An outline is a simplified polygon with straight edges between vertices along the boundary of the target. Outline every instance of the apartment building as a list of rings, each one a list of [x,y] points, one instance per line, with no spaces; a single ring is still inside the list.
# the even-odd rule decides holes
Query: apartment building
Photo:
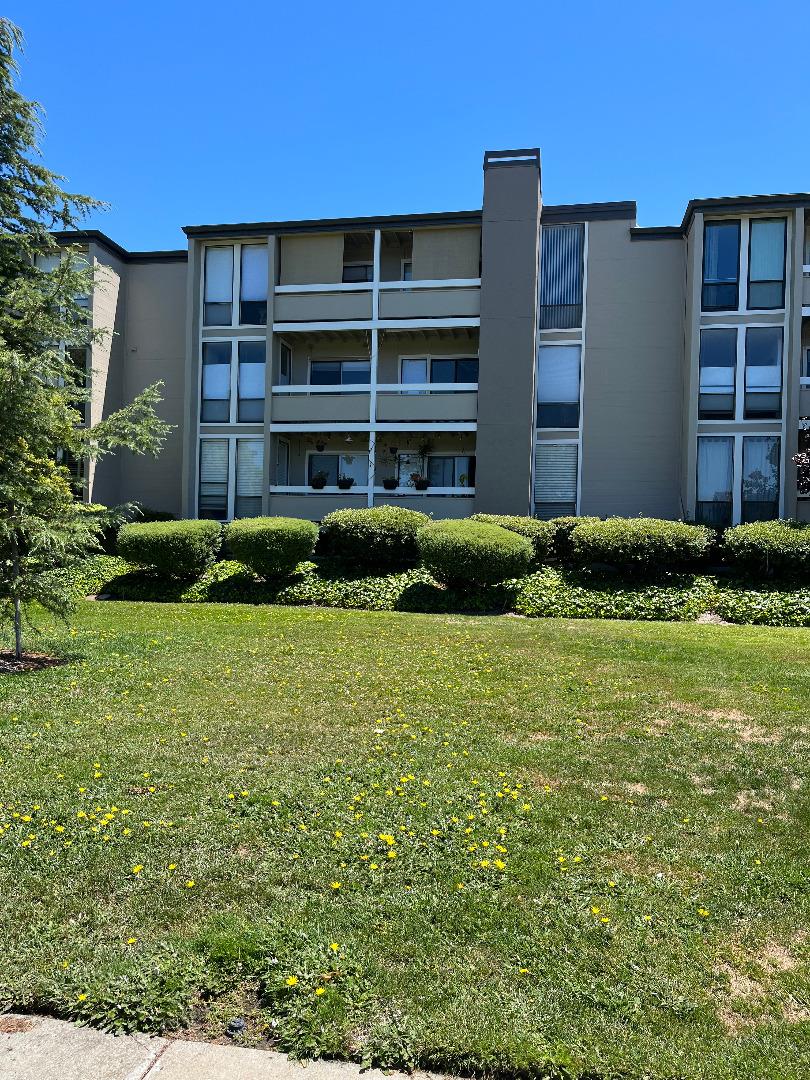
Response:
[[[807,436],[805,418],[810,417],[810,215],[810,194],[692,200],[679,226],[638,228],[635,202],[543,206],[539,150],[491,151],[484,156],[482,209],[422,215],[188,226],[186,250],[129,253],[99,232],[60,235],[83,244],[103,277],[88,302],[93,321],[116,332],[85,357],[93,389],[88,418],[94,421],[158,378],[165,383],[164,417],[175,426],[158,460],[125,455],[99,463],[87,476],[87,499],[109,503],[131,499],[184,516],[225,519],[270,513],[319,519],[331,509],[397,503],[441,517],[461,517],[477,511],[537,515],[650,515],[719,525],[787,515],[810,521],[810,501],[798,496],[792,457]]]

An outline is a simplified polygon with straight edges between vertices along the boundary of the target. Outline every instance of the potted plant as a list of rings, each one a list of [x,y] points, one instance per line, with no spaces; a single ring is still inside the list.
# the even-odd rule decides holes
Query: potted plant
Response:
[[[428,478],[421,475],[415,475],[414,480],[414,488],[418,491],[427,491],[430,485]]]
[[[311,487],[316,490],[321,490],[325,488],[328,478],[327,474],[321,470],[312,475],[310,482]]]
[[[390,491],[396,490],[398,486],[398,480],[396,476],[387,476],[383,478],[382,484],[385,490]]]
[[[338,476],[337,485],[340,490],[347,491],[351,489],[355,482],[355,478],[342,474]]]

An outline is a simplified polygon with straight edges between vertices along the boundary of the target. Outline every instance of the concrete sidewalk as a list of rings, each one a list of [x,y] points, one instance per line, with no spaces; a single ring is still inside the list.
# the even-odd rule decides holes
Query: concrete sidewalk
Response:
[[[405,1074],[387,1074],[377,1070],[363,1071],[355,1064],[317,1061],[302,1065],[276,1052],[139,1035],[115,1036],[46,1017],[0,1014],[0,1080],[360,1080],[389,1080]],[[412,1076],[426,1080],[430,1074],[416,1073]]]

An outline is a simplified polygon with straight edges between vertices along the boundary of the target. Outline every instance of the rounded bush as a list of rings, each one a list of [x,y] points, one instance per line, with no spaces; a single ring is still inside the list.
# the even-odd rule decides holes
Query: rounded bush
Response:
[[[118,532],[117,546],[119,555],[130,562],[155,569],[164,576],[185,579],[199,577],[215,560],[220,548],[222,529],[218,521],[207,520],[183,520],[177,521],[134,523],[123,525]]]
[[[233,521],[227,528],[225,540],[232,555],[260,577],[268,580],[290,574],[299,563],[311,557],[318,537],[318,528],[312,521],[283,517],[258,517]]]
[[[729,529],[723,535],[721,546],[725,562],[740,571],[762,574],[810,576],[810,525],[790,520],[778,520],[740,525]]]
[[[476,522],[495,525],[524,537],[532,543],[535,563],[539,565],[548,562],[554,553],[554,544],[555,530],[551,522],[529,517],[520,516],[485,514],[473,514],[469,520]]]
[[[570,534],[573,558],[582,563],[605,563],[627,572],[647,572],[689,567],[699,563],[710,551],[713,541],[712,531],[702,526],[673,521],[649,518],[622,518],[615,517],[602,521],[594,521],[576,525]]]
[[[593,516],[575,516],[563,516],[551,519],[548,523],[553,528],[553,545],[555,557],[560,560],[569,560],[573,554],[571,537],[574,528],[581,524],[589,524],[599,522],[600,518]]]
[[[510,578],[520,577],[527,573],[533,558],[534,550],[529,540],[497,525],[464,519],[432,522],[419,531],[418,540],[422,563],[438,581],[451,585],[493,585]]]
[[[318,549],[320,553],[345,559],[358,567],[401,569],[412,565],[417,561],[419,553],[416,540],[417,532],[430,521],[429,517],[421,512],[401,507],[385,505],[367,509],[345,509],[326,514],[321,523]]]

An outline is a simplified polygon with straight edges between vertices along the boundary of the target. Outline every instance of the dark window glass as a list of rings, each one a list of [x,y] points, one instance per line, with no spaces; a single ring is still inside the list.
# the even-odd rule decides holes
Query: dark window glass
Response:
[[[740,222],[736,221],[705,222],[704,231],[702,307],[706,311],[725,310],[736,310],[739,305],[739,268]]]
[[[239,362],[238,381],[238,422],[261,422],[264,417],[265,379],[265,342],[261,341],[239,342],[238,349]]]
[[[312,361],[310,371],[310,385],[368,385],[370,381],[370,361],[364,360],[348,360],[344,361]]]
[[[772,219],[752,219],[750,223],[748,309],[774,309],[784,307],[785,291],[786,218]]]
[[[310,369],[310,385],[340,385],[341,381],[341,365],[339,361],[312,361]]]
[[[343,266],[342,282],[346,283],[360,283],[371,282],[373,279],[373,263],[353,264]]]
[[[437,358],[431,360],[430,377],[430,382],[439,384],[466,383],[478,383],[479,362],[477,358]]]
[[[700,331],[700,368],[699,419],[735,419],[735,385],[737,356],[737,329],[720,328]]]
[[[320,474],[326,476],[326,486],[336,486],[339,473],[339,455],[335,454],[311,454],[308,460],[308,482],[311,482],[314,477]]]
[[[781,417],[782,350],[783,334],[781,327],[748,327],[746,331],[745,380],[745,419],[772,419]]]
[[[350,361],[343,361],[341,365],[341,382],[345,385],[368,385],[370,381],[370,361],[360,360],[352,360]]]
[[[230,378],[231,342],[207,342],[203,344],[201,421],[207,423],[228,422],[230,418]]]
[[[261,325],[266,324],[268,272],[268,251],[266,245],[244,245],[241,252],[240,319],[240,324]]]
[[[547,403],[539,402],[537,409],[537,426],[543,428],[555,428],[560,429],[579,428],[579,402],[563,403]]]

